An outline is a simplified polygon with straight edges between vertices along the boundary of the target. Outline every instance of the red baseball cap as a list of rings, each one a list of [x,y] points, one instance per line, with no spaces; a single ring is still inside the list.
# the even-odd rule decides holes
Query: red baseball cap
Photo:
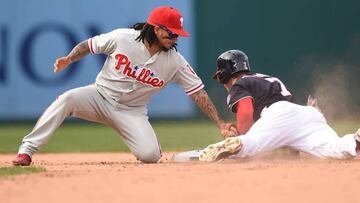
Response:
[[[154,26],[164,26],[172,32],[178,35],[187,37],[191,35],[183,29],[183,18],[180,12],[174,8],[172,7],[165,6],[161,7],[158,7],[152,10],[147,20],[147,23]]]

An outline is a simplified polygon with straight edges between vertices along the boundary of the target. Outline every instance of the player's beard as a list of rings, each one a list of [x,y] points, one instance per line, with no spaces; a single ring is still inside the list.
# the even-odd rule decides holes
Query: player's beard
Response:
[[[166,52],[173,48],[177,49],[176,48],[177,44],[176,42],[172,42],[171,46],[170,47],[166,47],[164,44],[165,41],[170,40],[172,40],[168,37],[164,37],[160,39],[158,37],[156,42],[155,42],[157,47],[158,46],[159,46],[161,50],[162,51]]]
[[[172,48],[178,45],[176,44],[178,43],[173,43],[173,45],[169,48],[168,48],[164,46],[162,46],[162,51],[168,52],[166,51],[168,51]]]

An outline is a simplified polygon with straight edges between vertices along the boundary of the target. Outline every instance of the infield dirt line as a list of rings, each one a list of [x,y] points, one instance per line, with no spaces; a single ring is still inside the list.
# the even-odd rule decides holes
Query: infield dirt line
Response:
[[[123,153],[83,153],[81,154],[38,154],[34,156],[34,165],[46,168],[47,172],[43,173],[0,178],[0,202],[78,202],[217,202],[328,202],[356,202],[360,197],[358,190],[360,186],[360,159],[346,161],[313,159],[305,156],[296,159],[260,157],[255,159],[238,161],[226,161],[218,163],[171,163],[169,160],[173,153],[165,153],[163,164],[143,164],[137,161],[131,154]],[[0,155],[0,167],[9,166],[15,154]]]

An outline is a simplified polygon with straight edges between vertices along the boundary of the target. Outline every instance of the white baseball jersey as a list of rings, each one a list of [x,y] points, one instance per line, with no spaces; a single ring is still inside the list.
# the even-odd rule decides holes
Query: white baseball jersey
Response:
[[[31,155],[39,150],[41,146],[47,142],[66,117],[71,116],[87,120],[105,124],[111,127],[117,132],[133,154],[140,160],[144,162],[155,162],[159,160],[161,156],[161,149],[154,130],[148,120],[146,105],[150,100],[152,95],[158,92],[168,84],[172,82],[176,83],[181,86],[188,95],[190,95],[202,89],[204,86],[201,80],[195,73],[185,59],[175,50],[161,51],[151,56],[143,43],[135,40],[140,34],[140,31],[136,31],[132,29],[118,29],[106,34],[99,35],[89,39],[88,43],[91,53],[96,54],[102,53],[108,55],[101,71],[98,75],[95,84],[70,90],[59,96],[57,100],[52,103],[39,119],[35,127],[28,135],[24,137],[23,142],[19,149],[19,154],[26,154]]]
[[[146,105],[150,100],[152,95],[158,92],[168,84],[174,82],[181,86],[188,95],[191,95],[204,87],[203,83],[180,53],[171,49],[167,52],[161,51],[152,56],[142,42],[135,40],[141,32],[133,29],[118,29],[111,32],[90,38],[88,42],[89,47],[92,54],[105,54],[108,56],[101,71],[98,75],[95,83],[100,93],[108,95],[112,99],[119,103],[132,107],[141,106]]]

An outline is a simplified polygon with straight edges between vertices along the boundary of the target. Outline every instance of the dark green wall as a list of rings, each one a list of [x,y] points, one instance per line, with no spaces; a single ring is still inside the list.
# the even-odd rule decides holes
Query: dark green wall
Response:
[[[279,77],[292,91],[300,103],[305,103],[308,93],[315,94],[319,99],[323,109],[331,116],[352,113],[359,117],[359,108],[360,100],[359,96],[360,72],[360,1],[310,0],[293,1],[289,0],[268,1],[262,0],[231,0],[213,1],[199,0],[195,2],[196,34],[196,64],[198,68],[199,74],[205,83],[208,92],[221,112],[226,113],[225,97],[226,91],[210,78],[215,69],[215,61],[219,54],[230,49],[239,49],[244,51],[249,55],[251,67],[254,72],[259,72]],[[342,99],[346,105],[339,107]]]

